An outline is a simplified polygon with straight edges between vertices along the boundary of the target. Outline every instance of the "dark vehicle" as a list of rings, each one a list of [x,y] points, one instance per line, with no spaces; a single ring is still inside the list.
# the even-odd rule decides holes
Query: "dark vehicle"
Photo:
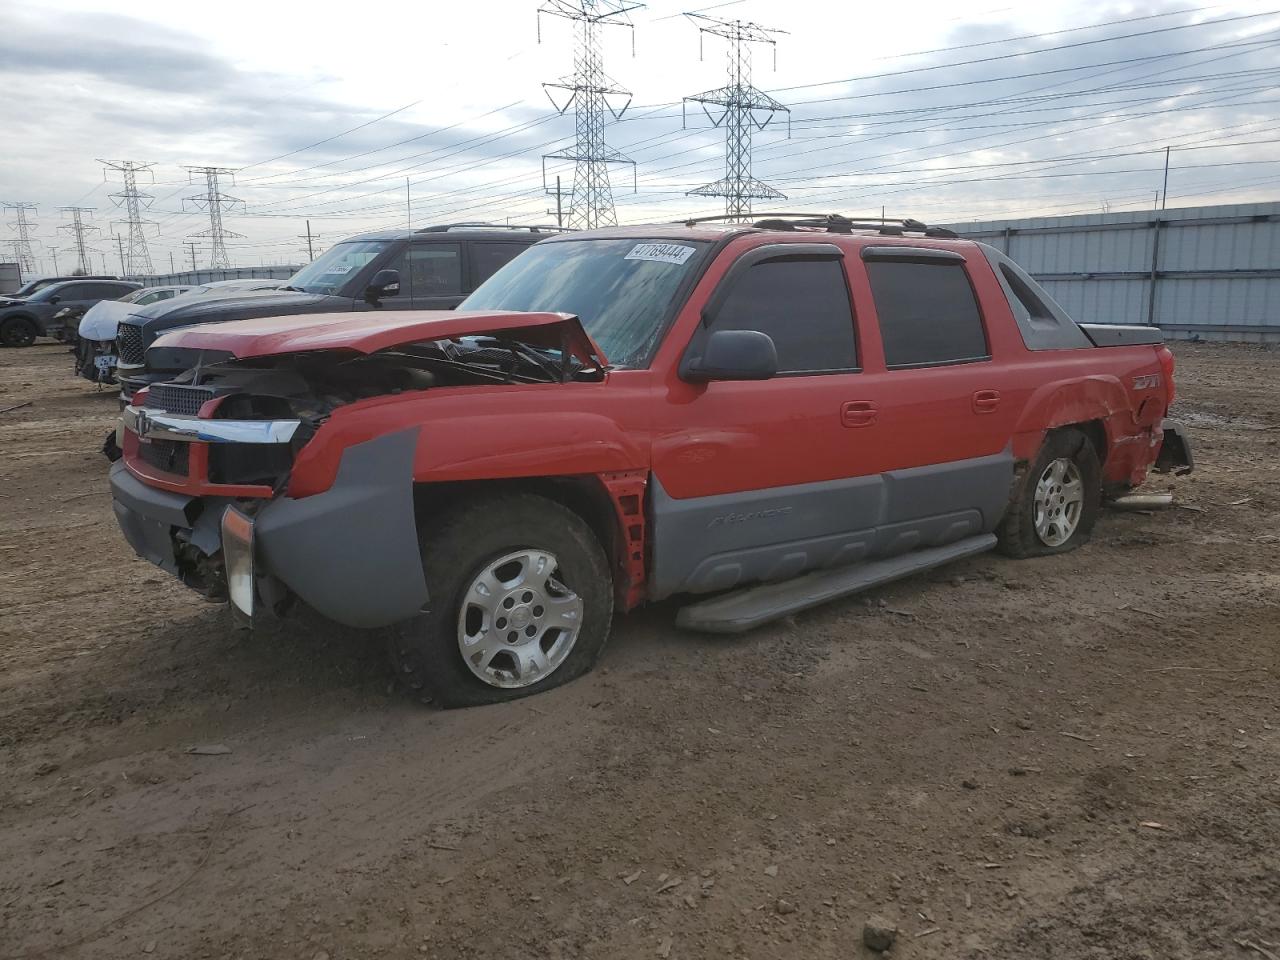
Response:
[[[50,285],[66,281],[79,280],[119,280],[119,276],[103,275],[61,276],[37,278],[29,281],[14,292],[0,296],[0,305],[9,300],[18,300],[27,298],[42,289]]]
[[[69,307],[86,309],[103,300],[115,300],[140,288],[140,284],[128,281],[92,279],[78,279],[57,282],[44,287],[25,299],[0,306],[0,345],[8,347],[29,347],[38,336],[64,337],[66,328],[60,320],[55,320],[55,315]]]
[[[389,303],[397,309],[426,310],[453,309],[478,285],[530,245],[560,230],[554,227],[508,227],[485,224],[456,224],[429,227],[413,231],[386,231],[364,234],[337,244],[290,278],[280,290],[213,299],[182,299],[144,309],[121,321],[118,332],[115,374],[126,400],[144,383],[169,379],[176,371],[153,359],[148,371],[145,351],[162,333],[194,324],[263,317],[375,310]]]

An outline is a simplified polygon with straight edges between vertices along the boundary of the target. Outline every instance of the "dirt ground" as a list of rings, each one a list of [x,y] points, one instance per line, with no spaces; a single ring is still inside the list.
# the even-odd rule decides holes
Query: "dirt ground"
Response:
[[[1218,345],[1179,346],[1179,412],[1196,442],[1197,474],[1149,485],[1176,490],[1180,508],[1149,514],[1105,511],[1090,546],[1061,558],[1017,562],[989,554],[735,639],[680,634],[669,604],[620,620],[599,670],[566,688],[510,705],[449,713],[416,706],[392,690],[381,652],[361,636],[302,627],[266,637],[237,633],[226,615],[131,555],[112,518],[99,445],[114,417],[115,398],[73,378],[65,347],[0,351],[0,409],[0,424],[0,957],[345,958],[867,958],[862,924],[877,913],[901,928],[891,958],[1276,958],[1280,940],[1280,352]],[[187,753],[195,745],[228,748],[217,756]]]

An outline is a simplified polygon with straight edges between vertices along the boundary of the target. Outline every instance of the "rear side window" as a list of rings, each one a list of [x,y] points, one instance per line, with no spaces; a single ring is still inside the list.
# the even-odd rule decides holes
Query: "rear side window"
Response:
[[[405,252],[409,288],[413,297],[454,297],[462,295],[461,254],[459,244],[413,244]]]
[[[779,373],[801,373],[854,370],[857,365],[852,311],[843,266],[838,260],[783,259],[758,263],[736,280],[713,320],[714,329],[753,330],[766,333],[773,339],[777,353]]]
[[[975,295],[961,263],[933,263],[885,260],[865,263],[878,315],[887,366],[892,368],[940,365],[989,358],[989,351]]]
[[[499,269],[526,249],[529,244],[496,242],[472,242],[470,246],[472,281],[473,286],[479,286]]]

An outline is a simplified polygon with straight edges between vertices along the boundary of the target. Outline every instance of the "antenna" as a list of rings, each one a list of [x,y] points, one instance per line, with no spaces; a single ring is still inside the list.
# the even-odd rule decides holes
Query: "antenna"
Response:
[[[138,173],[145,173],[154,178],[151,168],[154,164],[131,161],[111,161],[98,159],[104,166],[104,180],[108,171],[115,171],[121,174],[123,182],[123,190],[110,196],[118,206],[125,206],[128,229],[128,241],[127,256],[122,256],[122,272],[128,276],[149,275],[153,270],[145,235],[145,227],[156,225],[141,218],[142,207],[149,207],[153,199],[152,195],[139,192],[136,181]]]
[[[687,17],[699,27],[700,58],[703,37],[708,34],[728,40],[728,83],[723,87],[685,98],[685,102],[699,103],[713,126],[725,128],[725,177],[690,191],[689,196],[721,196],[726,198],[726,217],[741,218],[750,216],[752,199],[786,199],[783,194],[752,176],[752,141],[754,131],[764,129],[778,112],[786,113],[790,122],[790,109],[751,84],[751,43],[766,44],[773,48],[776,69],[776,35],[786,32],[739,20],[726,21],[688,12]],[[721,107],[724,111],[715,117],[710,110],[711,105]]]
[[[210,220],[210,228],[192,236],[210,238],[210,265],[212,269],[231,267],[225,244],[226,238],[241,238],[245,235],[226,230],[222,222],[222,208],[226,206],[243,205],[243,200],[222,193],[220,187],[220,177],[228,177],[234,182],[235,169],[210,166],[187,166],[191,180],[195,182],[198,176],[203,177],[206,185],[206,193],[184,198],[184,203],[189,203],[208,212]]]
[[[72,222],[61,226],[57,229],[67,231],[73,236],[77,257],[77,268],[84,276],[93,271],[90,255],[101,251],[87,246],[88,235],[92,233],[100,233],[99,227],[84,223],[84,214],[93,212],[95,208],[73,206],[59,208],[65,213],[70,213],[72,217]]]
[[[628,15],[646,4],[624,0],[544,0],[538,11],[538,38],[541,43],[541,14],[575,21],[576,45],[573,76],[543,85],[553,105],[562,114],[573,108],[575,120],[575,145],[571,148],[546,155],[543,159],[543,188],[547,191],[546,160],[571,160],[574,164],[574,176],[568,214],[568,227],[573,228],[592,228],[617,223],[608,170],[609,164],[631,164],[635,189],[635,163],[605,143],[605,126],[608,114],[619,120],[631,102],[631,94],[604,73],[600,31],[601,26],[623,26],[631,29],[634,56],[634,29]],[[563,104],[556,103],[553,89],[568,95]],[[610,97],[624,100],[619,108],[610,102]]]
[[[25,202],[4,202],[3,207],[6,211],[11,210],[15,211],[16,221],[9,226],[16,231],[17,235],[10,243],[13,249],[15,259],[18,263],[20,273],[24,278],[36,273],[35,260],[30,237],[32,224],[27,220],[27,211],[36,211],[36,204]]]

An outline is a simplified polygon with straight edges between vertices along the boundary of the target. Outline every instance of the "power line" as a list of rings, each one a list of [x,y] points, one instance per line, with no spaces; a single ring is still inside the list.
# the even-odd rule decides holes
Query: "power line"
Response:
[[[703,37],[708,34],[728,40],[728,81],[724,87],[684,98],[701,105],[713,125],[725,129],[725,175],[718,180],[689,191],[690,196],[725,197],[726,216],[736,219],[751,213],[752,199],[786,199],[783,194],[752,175],[752,140],[755,129],[763,130],[777,112],[789,113],[789,109],[751,83],[751,43],[765,44],[773,48],[776,63],[776,34],[786,32],[738,20],[726,21],[691,13],[685,15],[699,27],[700,52]],[[724,111],[717,117],[712,116],[708,106],[719,106]]]
[[[69,206],[60,208],[63,212],[71,214],[72,222],[58,227],[58,229],[67,231],[72,235],[77,255],[77,268],[82,275],[92,272],[91,254],[101,252],[88,246],[87,242],[89,234],[100,232],[98,227],[84,223],[84,215],[93,212],[95,208],[78,206]]]
[[[123,182],[123,191],[109,195],[117,204],[125,206],[128,229],[128,251],[127,258],[122,255],[122,273],[133,276],[152,274],[153,270],[144,230],[145,226],[155,224],[142,220],[141,211],[144,206],[149,206],[153,198],[150,194],[142,193],[138,190],[136,180],[139,173],[150,173],[154,164],[131,161],[109,161],[99,159],[104,166],[104,177],[107,170],[120,172]]]
[[[243,237],[244,235],[226,230],[222,222],[222,207],[244,203],[239,199],[222,193],[220,187],[220,177],[233,178],[236,170],[211,166],[187,166],[193,180],[197,175],[205,177],[206,193],[184,198],[209,214],[210,228],[192,236],[210,238],[210,266],[214,269],[230,267],[225,241],[228,237]],[[194,263],[194,246],[192,252]]]
[[[568,160],[574,162],[574,175],[568,219],[568,226],[588,229],[617,223],[608,169],[611,164],[634,164],[627,157],[607,145],[605,137],[606,114],[620,118],[631,101],[631,96],[604,72],[600,30],[601,26],[624,26],[633,29],[627,14],[645,5],[631,0],[544,0],[537,13],[567,19],[575,23],[576,44],[573,76],[543,86],[561,115],[573,108],[576,138],[572,148],[547,155],[546,159]],[[551,90],[559,90],[569,95],[563,104],[557,104]],[[626,98],[620,107],[614,107],[609,97]],[[547,187],[544,173],[543,190]]]
[[[9,225],[18,234],[10,243],[13,249],[15,259],[19,266],[20,274],[25,277],[35,273],[36,269],[31,238],[31,225],[27,218],[27,212],[37,210],[37,204],[26,202],[4,202],[3,207],[6,211],[11,210],[15,213],[15,222]]]

